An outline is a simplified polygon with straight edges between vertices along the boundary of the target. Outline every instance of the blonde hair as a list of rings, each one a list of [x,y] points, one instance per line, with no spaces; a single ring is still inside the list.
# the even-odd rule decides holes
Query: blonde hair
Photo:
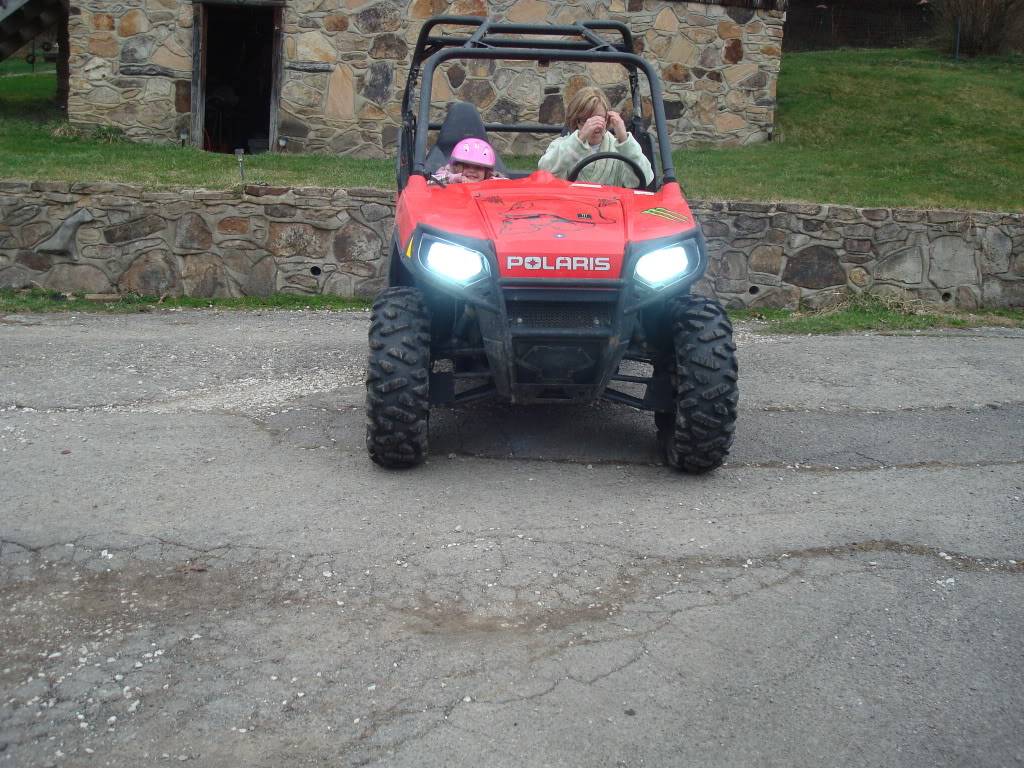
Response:
[[[571,132],[577,130],[583,122],[591,116],[598,105],[602,106],[606,112],[610,109],[610,103],[603,91],[595,87],[584,87],[578,91],[570,98],[566,107],[566,129]]]

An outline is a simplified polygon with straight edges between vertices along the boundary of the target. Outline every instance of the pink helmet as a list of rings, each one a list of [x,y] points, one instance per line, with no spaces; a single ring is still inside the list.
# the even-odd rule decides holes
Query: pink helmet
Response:
[[[462,162],[493,169],[496,161],[495,151],[488,142],[477,138],[466,138],[457,143],[452,152],[450,162]]]

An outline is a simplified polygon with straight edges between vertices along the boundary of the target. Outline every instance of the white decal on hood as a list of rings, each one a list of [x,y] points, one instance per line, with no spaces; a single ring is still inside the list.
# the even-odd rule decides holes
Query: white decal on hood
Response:
[[[506,260],[507,269],[523,268],[527,270],[560,271],[611,271],[610,259],[606,257],[571,256],[548,257],[530,256],[526,257],[518,256],[509,256]]]

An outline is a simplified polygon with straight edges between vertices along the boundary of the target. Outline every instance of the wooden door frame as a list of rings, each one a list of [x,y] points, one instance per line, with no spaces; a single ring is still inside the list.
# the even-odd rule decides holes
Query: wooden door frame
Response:
[[[283,67],[283,33],[285,13],[284,0],[216,0],[216,2],[193,2],[193,59],[191,97],[191,145],[204,148],[207,29],[208,25],[207,4],[271,8],[273,15],[273,31],[271,73],[271,83],[268,136],[270,153],[278,151],[277,146],[280,96]]]
[[[206,55],[207,20],[207,11],[205,3],[193,3],[193,61],[191,95],[191,145],[204,149],[205,111]]]

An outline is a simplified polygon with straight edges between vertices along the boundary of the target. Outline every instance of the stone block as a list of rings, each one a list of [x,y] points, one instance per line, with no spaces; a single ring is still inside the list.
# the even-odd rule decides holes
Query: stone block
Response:
[[[705,238],[721,238],[728,237],[730,233],[730,228],[726,223],[720,220],[712,219],[701,217],[700,222],[701,228]]]
[[[29,288],[38,285],[39,274],[22,265],[16,264],[4,266],[0,265],[0,288],[10,288],[14,289]]]
[[[184,294],[188,296],[226,298],[239,296],[240,292],[228,274],[220,258],[211,254],[195,254],[182,257],[182,267],[181,278]]]
[[[103,230],[104,240],[110,244],[121,243],[139,239],[161,231],[165,228],[166,222],[159,216],[153,215],[146,216],[108,227]]]
[[[805,288],[819,289],[846,284],[846,274],[841,265],[838,255],[834,249],[819,245],[812,245],[789,257],[782,278],[785,282]]]
[[[742,233],[752,233],[761,232],[768,228],[768,221],[767,219],[745,214],[741,214],[734,219],[733,226],[736,231]]]
[[[139,9],[131,9],[121,17],[118,27],[118,34],[122,37],[128,37],[149,31],[150,27],[149,21],[145,14]]]
[[[192,71],[192,58],[176,45],[171,43],[170,38],[159,47],[153,55],[150,63],[167,71],[175,73],[187,73]]]
[[[231,234],[235,235],[242,234],[248,234],[250,227],[250,221],[247,217],[235,216],[222,218],[217,224],[217,231],[222,234]]]
[[[51,268],[53,264],[53,257],[52,255],[32,250],[24,249],[17,252],[15,256],[15,262],[27,268],[37,272],[43,272]]]
[[[844,240],[844,249],[849,253],[871,253],[873,246],[873,242],[868,239],[855,239],[849,238]]]
[[[881,226],[875,231],[874,240],[877,243],[883,243],[896,240],[901,241],[907,240],[911,233],[910,229],[900,224],[891,222]]]
[[[662,69],[662,79],[667,82],[680,83],[685,83],[691,81],[691,72],[684,66],[677,62],[669,65]]]
[[[917,210],[899,209],[894,209],[892,214],[895,221],[903,223],[913,223],[925,221],[926,216],[925,212]]]
[[[155,250],[138,257],[118,279],[118,290],[122,293],[133,293],[146,296],[180,296],[183,291],[176,259],[167,250]]]
[[[1014,307],[1019,308],[1024,307],[1024,280],[1003,279],[996,277],[987,277],[984,281],[982,287],[982,295],[983,305],[987,307]]]
[[[928,276],[931,283],[938,288],[949,288],[967,284],[977,284],[980,278],[976,259],[977,252],[974,246],[957,236],[944,236],[932,242],[929,248],[930,259]]]
[[[351,69],[346,65],[338,65],[332,74],[328,86],[327,105],[325,111],[326,116],[337,120],[351,120],[355,115],[355,87]]]
[[[956,293],[955,304],[958,308],[966,310],[973,310],[981,307],[981,292],[976,286],[958,286]]]
[[[183,216],[177,221],[175,229],[175,249],[181,251],[207,251],[212,247],[213,239],[211,230],[202,217],[195,213],[190,213]]]
[[[189,113],[191,110],[191,82],[187,80],[183,80],[179,79],[174,81],[174,93],[175,111],[179,114]]]
[[[38,205],[30,204],[13,208],[4,216],[0,217],[0,224],[10,227],[15,227],[20,226],[30,221],[38,215],[44,209]]]
[[[743,60],[744,52],[743,45],[741,39],[731,39],[726,42],[722,55],[724,62],[728,64],[736,64]]]
[[[775,209],[782,213],[787,213],[798,214],[804,216],[818,216],[822,214],[822,206],[811,204],[787,203],[777,203]]]
[[[962,211],[948,210],[931,210],[926,213],[928,221],[932,223],[962,223],[968,214]]]
[[[349,16],[333,14],[335,15],[329,15],[324,18],[324,28],[330,32],[343,32],[347,30],[349,26]]]
[[[375,37],[370,50],[370,56],[374,59],[392,59],[401,61],[405,60],[408,54],[408,47],[403,39],[392,33],[385,33]]]
[[[57,264],[46,275],[43,282],[44,287],[53,290],[74,293],[107,293],[113,291],[113,286],[105,273],[96,267],[91,265]]]
[[[367,98],[380,104],[386,103],[390,96],[393,79],[393,66],[386,62],[374,62],[369,68],[363,79],[361,94]],[[485,107],[490,105],[477,103],[477,107]]]
[[[367,271],[362,267],[356,268],[352,266],[356,262],[382,262],[384,254],[383,241],[379,234],[369,227],[354,221],[351,221],[335,234],[333,244],[333,252],[334,258],[342,271],[363,276],[370,276],[370,274],[360,274]],[[372,269],[374,274],[378,267],[374,266]]]
[[[1008,271],[1010,267],[1010,259],[1013,247],[1012,239],[996,227],[988,227],[981,233],[982,270],[984,274],[1000,274]]]
[[[890,213],[889,209],[877,208],[871,209],[862,209],[862,215],[870,221],[887,221],[890,217]]]
[[[373,34],[384,32],[395,32],[400,28],[402,21],[402,14],[396,6],[389,2],[379,2],[359,12],[355,17],[355,26],[364,33]]]
[[[115,36],[109,33],[97,33],[89,36],[88,43],[88,52],[96,56],[106,59],[113,59],[117,58],[119,50],[118,42]]]
[[[317,31],[298,34],[296,41],[296,58],[301,61],[308,61],[328,63],[334,63],[337,59],[337,52],[332,42],[323,34]]]
[[[875,236],[875,229],[869,225],[865,224],[842,225],[841,230],[842,234],[848,238],[854,239],[873,240]]]
[[[275,257],[284,258],[299,256],[311,259],[325,259],[330,253],[330,231],[304,223],[280,222],[271,222],[269,226],[268,249]]]
[[[864,289],[870,286],[871,282],[871,276],[869,272],[863,268],[858,266],[851,269],[848,274],[848,279],[850,283],[858,288]]]
[[[924,253],[922,248],[918,246],[910,246],[895,252],[879,260],[875,268],[875,280],[898,282],[908,285],[917,285],[922,282],[924,273]]]
[[[750,257],[750,269],[756,272],[779,275],[782,269],[784,258],[784,252],[782,247],[776,246],[761,245],[754,248]]]

